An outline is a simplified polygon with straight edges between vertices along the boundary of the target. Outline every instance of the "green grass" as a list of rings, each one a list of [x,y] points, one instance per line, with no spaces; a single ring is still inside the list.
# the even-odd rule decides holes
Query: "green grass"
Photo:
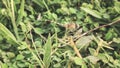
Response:
[[[0,1],[0,68],[75,68],[119,68],[120,66],[120,57],[119,53],[120,49],[120,24],[120,1],[116,0],[62,0],[11,0],[4,0]]]

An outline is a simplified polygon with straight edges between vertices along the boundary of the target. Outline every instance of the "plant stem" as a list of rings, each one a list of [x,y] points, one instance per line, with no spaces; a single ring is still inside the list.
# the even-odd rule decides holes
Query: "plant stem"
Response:
[[[43,0],[43,2],[48,12],[50,12],[50,11],[45,1]]]
[[[15,35],[18,41],[19,39],[19,38],[17,26],[15,20],[14,8],[14,4],[13,0],[11,0],[11,9],[12,7],[11,13],[11,17],[10,15],[12,22],[12,24],[14,29]]]
[[[86,32],[79,36],[77,36],[79,37],[74,40],[76,41],[80,38],[88,34],[89,33],[90,33],[100,28],[106,27],[107,26],[111,26],[112,25],[120,22],[120,19],[117,20],[108,24],[103,25],[90,30]]]
[[[70,39],[70,44],[71,46],[74,50],[79,58],[82,58],[81,53],[80,55],[79,51],[76,46],[74,41],[73,40],[72,36]]]

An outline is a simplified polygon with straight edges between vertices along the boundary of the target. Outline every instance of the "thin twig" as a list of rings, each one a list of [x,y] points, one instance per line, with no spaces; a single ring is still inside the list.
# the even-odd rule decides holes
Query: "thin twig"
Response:
[[[82,58],[81,53],[80,55],[79,51],[76,46],[75,41],[74,43],[72,36],[70,39],[70,46],[72,47],[79,58]]]
[[[106,27],[107,26],[111,26],[112,25],[120,22],[120,19],[117,20],[108,24],[103,25],[90,30],[84,33],[79,36],[77,36],[79,37],[74,40],[76,41],[80,38],[88,34],[89,33],[90,33],[100,28]]]
[[[79,51],[76,46],[75,42],[74,42],[72,37],[68,37],[71,39],[69,39],[69,43],[67,43],[60,39],[58,39],[58,41],[66,45],[70,45],[74,50],[76,54],[79,58],[82,58],[81,53],[80,55]],[[62,46],[57,46],[60,47]]]

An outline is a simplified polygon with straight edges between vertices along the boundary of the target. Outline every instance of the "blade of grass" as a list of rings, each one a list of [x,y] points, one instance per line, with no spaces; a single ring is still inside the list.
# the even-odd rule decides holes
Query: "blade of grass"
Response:
[[[100,13],[94,10],[87,8],[81,7],[81,9],[85,11],[87,13],[97,18],[101,19],[102,18]]]
[[[0,33],[7,39],[9,43],[13,44],[18,44],[18,43],[15,37],[4,25],[0,23],[0,30],[1,32]],[[14,42],[15,43],[13,43],[13,42]]]
[[[24,10],[25,0],[22,0],[21,5],[19,10],[18,17],[16,22],[19,23],[22,19],[24,15]]]
[[[33,56],[37,61],[41,68],[44,68],[43,63],[44,62],[37,57],[37,56],[32,50],[29,46],[31,45],[27,46],[29,45],[26,45],[31,53],[32,53]]]
[[[50,12],[50,11],[45,1],[46,0],[43,0],[43,4],[44,4],[48,12]]]
[[[14,1],[12,0],[2,0],[2,1],[4,4],[8,12],[8,16],[10,17],[12,24],[15,35],[17,39],[18,41],[19,39],[18,31],[15,19],[15,13],[14,8],[15,4],[14,6]]]
[[[44,7],[43,4],[44,3],[39,0],[34,0],[32,1],[41,7]]]
[[[48,38],[48,39],[44,47],[45,51],[45,52],[44,56],[43,61],[45,65],[45,68],[48,68],[50,64],[51,60],[51,52],[52,46],[51,48],[52,42],[51,41],[50,34]]]
[[[14,8],[15,4],[14,6],[14,2],[15,1],[11,0],[11,17],[10,15],[11,18],[14,29],[14,30],[17,40],[19,40],[19,38],[17,26],[15,20],[15,13]]]
[[[33,47],[34,47],[36,54],[29,48],[31,47],[28,47],[28,48],[32,54],[34,56],[41,67],[42,68],[44,68],[44,64],[40,56],[39,57],[39,53],[33,39],[32,31],[30,30],[30,35]],[[27,28],[31,29],[34,29],[32,25],[29,23],[28,25],[29,27]]]

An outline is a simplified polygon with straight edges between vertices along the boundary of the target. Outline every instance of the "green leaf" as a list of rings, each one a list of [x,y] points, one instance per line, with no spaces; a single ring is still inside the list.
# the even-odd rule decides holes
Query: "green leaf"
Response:
[[[19,4],[20,2],[20,0],[14,0],[15,4]]]
[[[60,12],[64,15],[65,15],[69,14],[68,10],[70,10],[66,7],[62,7],[60,10]]]
[[[18,48],[18,50],[22,50],[27,49],[27,43],[25,42],[21,42],[21,44]]]
[[[103,18],[108,19],[110,18],[110,14],[109,16],[106,12],[104,15],[103,13]]]
[[[17,64],[17,66],[21,67],[19,68],[24,68],[26,66],[24,62],[22,62],[18,61]]]
[[[112,38],[113,34],[113,32],[112,34],[110,30],[105,36],[105,39],[108,40]]]
[[[51,60],[51,51],[52,47],[51,49],[52,44],[51,40],[50,35],[49,35],[48,39],[45,45],[44,46],[45,53],[44,56],[43,61],[45,65],[45,68],[48,68],[50,64]]]
[[[9,58],[14,58],[15,56],[15,54],[11,52],[7,52],[8,59]]]
[[[45,7],[43,3],[43,1],[39,0],[34,0],[32,1],[41,7]]]
[[[57,15],[54,13],[52,13],[52,17],[56,20],[57,20]]]
[[[99,53],[97,57],[105,63],[108,63],[109,61],[105,55],[106,54],[101,54]]]
[[[25,57],[23,55],[19,54],[18,56],[17,54],[16,60],[23,60]]]
[[[85,64],[84,60],[78,57],[75,57],[74,60],[75,64],[81,66],[81,68],[87,68],[86,64]]]
[[[0,32],[4,37],[5,38],[6,38],[9,43],[12,44],[18,44],[18,43],[15,37],[4,25],[0,23],[0,31],[2,32]]]
[[[45,31],[40,28],[36,28],[38,27],[34,28],[34,30],[36,34],[40,34],[45,33],[43,32]]]
[[[1,64],[1,66],[0,64],[1,68],[8,68],[8,65],[4,63],[5,64]]]
[[[77,48],[78,47],[80,48],[87,47],[93,39],[93,37],[91,36],[84,36],[82,37],[76,41]]]
[[[27,29],[26,25],[22,22],[20,24],[21,28],[24,33],[28,30]]]
[[[95,54],[96,56],[96,50],[92,48],[89,48],[90,54],[94,56]]]
[[[25,15],[24,8],[25,1],[23,0],[21,2],[20,8],[18,14],[17,22],[18,24],[21,20],[22,21],[23,16]]]
[[[113,42],[118,43],[120,43],[120,38],[113,38]]]
[[[81,7],[81,9],[85,11],[87,13],[97,18],[101,19],[102,17],[100,13],[98,11],[87,8]]]
[[[94,56],[87,56],[86,58],[90,60],[90,62],[94,63],[92,64],[97,64],[97,63],[100,59]]]
[[[116,12],[120,13],[120,2],[116,0],[115,3],[114,10],[115,8]]]
[[[62,64],[58,63],[53,65],[55,67],[53,68],[57,68],[61,66],[61,65]]]
[[[74,60],[75,64],[78,65],[83,65],[84,63],[83,59],[79,58],[80,57],[75,57]]]
[[[69,8],[69,12],[73,14],[76,13],[76,9],[72,8]]]
[[[1,31],[0,34],[0,44],[3,39],[2,34],[1,36]]]

